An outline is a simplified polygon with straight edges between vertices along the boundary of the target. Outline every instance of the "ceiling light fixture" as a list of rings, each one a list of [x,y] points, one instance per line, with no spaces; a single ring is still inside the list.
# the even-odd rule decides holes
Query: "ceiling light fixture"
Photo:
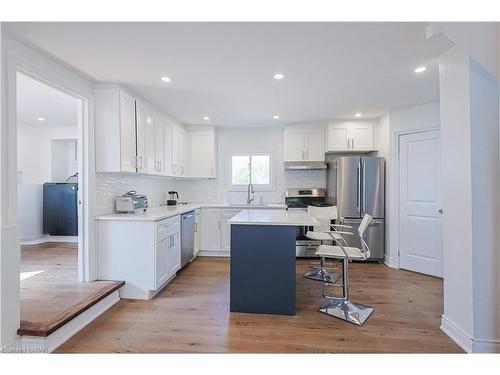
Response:
[[[273,78],[277,80],[280,80],[284,78],[286,76],[282,73],[278,73],[274,74]]]
[[[37,120],[42,122],[45,121],[45,118],[41,117],[38,117]]]
[[[211,119],[207,116],[205,116],[204,115],[203,120],[208,121]]]
[[[356,112],[355,117],[360,117],[363,115],[361,113],[357,113]]]
[[[279,119],[280,118],[279,115],[275,115],[274,114],[273,119]]]
[[[171,78],[166,76],[162,76],[164,77],[161,77],[161,80],[164,82],[171,82]]]
[[[425,71],[426,71],[427,67],[425,66],[419,66],[421,67],[417,67],[414,71],[416,73],[421,73]]]

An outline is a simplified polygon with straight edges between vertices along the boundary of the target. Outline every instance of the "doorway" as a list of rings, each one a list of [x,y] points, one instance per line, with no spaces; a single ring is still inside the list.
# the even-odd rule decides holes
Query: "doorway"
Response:
[[[21,247],[20,282],[21,320],[21,330],[26,323],[33,327],[47,327],[52,319],[74,303],[70,291],[78,286],[83,279],[82,248],[82,237],[81,188],[82,143],[80,135],[83,119],[82,100],[57,89],[26,74],[20,72],[16,73],[17,132],[17,208]]]
[[[442,278],[442,236],[440,198],[440,130],[429,130],[399,135],[399,242],[400,268],[418,272]]]

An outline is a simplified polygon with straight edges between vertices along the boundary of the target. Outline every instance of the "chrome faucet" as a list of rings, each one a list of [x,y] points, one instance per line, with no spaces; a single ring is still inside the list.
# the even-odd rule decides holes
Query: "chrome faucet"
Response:
[[[254,202],[254,198],[253,194],[255,193],[253,184],[249,183],[248,185],[247,192],[247,204],[250,205],[253,200]],[[249,195],[252,194],[252,197]]]

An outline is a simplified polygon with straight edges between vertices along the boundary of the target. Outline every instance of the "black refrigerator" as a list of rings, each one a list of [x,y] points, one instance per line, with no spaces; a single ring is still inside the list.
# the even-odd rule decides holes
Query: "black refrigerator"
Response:
[[[77,199],[78,183],[45,183],[43,186],[43,234],[66,236],[78,236],[78,206]]]
[[[384,257],[385,247],[385,165],[384,157],[367,157],[354,156],[350,157],[336,157],[327,162],[327,195],[329,202],[337,206],[339,217],[344,218],[344,224],[354,227],[348,230],[354,232],[354,236],[345,236],[346,240],[350,246],[361,247],[357,231],[365,212],[374,218],[365,233],[367,243],[370,248],[371,256],[367,260],[382,261]]]

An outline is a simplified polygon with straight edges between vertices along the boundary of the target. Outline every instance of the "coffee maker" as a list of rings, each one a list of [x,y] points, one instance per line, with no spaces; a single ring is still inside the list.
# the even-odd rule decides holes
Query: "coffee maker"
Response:
[[[177,201],[179,198],[178,192],[174,191],[169,191],[168,194],[169,194],[169,198],[167,201],[167,205],[169,206],[173,206],[177,204]]]

